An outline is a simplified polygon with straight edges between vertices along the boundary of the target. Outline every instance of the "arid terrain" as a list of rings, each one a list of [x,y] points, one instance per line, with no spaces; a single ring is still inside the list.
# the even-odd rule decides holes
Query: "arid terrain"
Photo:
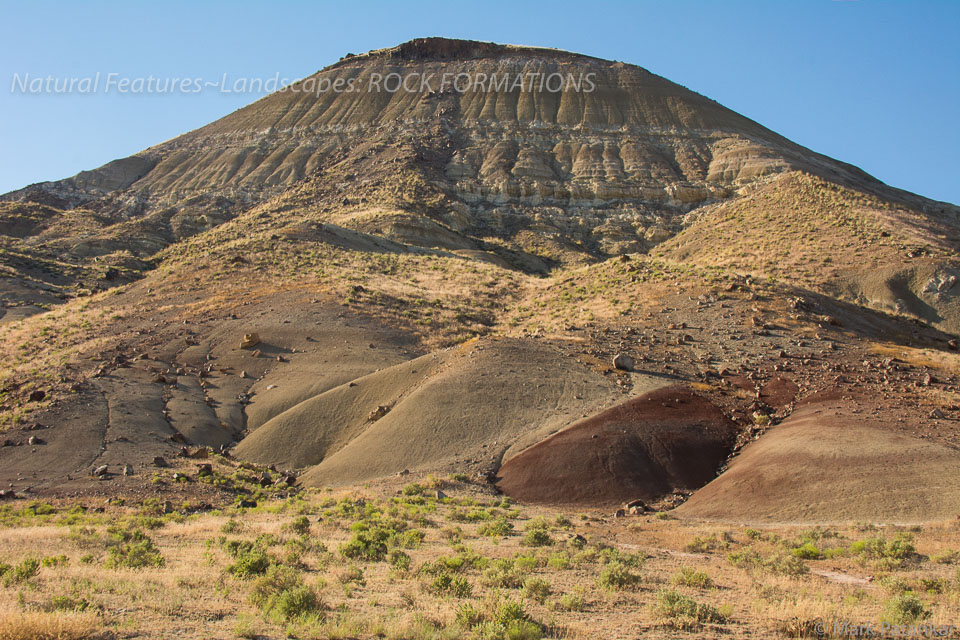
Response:
[[[840,636],[833,624],[960,624],[960,208],[887,186],[855,167],[804,148],[700,95],[636,66],[553,50],[431,38],[345,58],[212,124],[72,178],[31,185],[0,198],[0,639],[116,637],[480,638],[795,637]],[[373,91],[371,77],[441,74],[591,74],[596,88]],[[354,83],[356,92],[310,91],[320,81]]]

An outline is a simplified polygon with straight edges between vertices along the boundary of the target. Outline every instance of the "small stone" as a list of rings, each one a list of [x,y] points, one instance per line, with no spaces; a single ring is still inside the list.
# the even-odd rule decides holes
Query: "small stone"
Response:
[[[38,389],[30,393],[29,400],[32,402],[38,402],[43,400],[46,396],[46,391]]]
[[[442,500],[448,497],[444,492],[439,489],[435,491],[435,498],[438,500]]]
[[[240,508],[253,508],[257,507],[257,502],[253,500],[243,499],[238,502],[237,506]]]
[[[943,419],[946,417],[940,409],[935,408],[928,416],[932,419]]]
[[[957,339],[952,339],[948,341],[948,346],[950,350],[954,350],[955,351],[959,349],[960,349],[960,341],[959,343]]]
[[[45,442],[36,436],[30,436],[28,439],[28,445],[34,446],[37,445],[42,444]]]
[[[623,509],[618,509],[614,514],[614,518],[622,518],[626,516],[626,511]]]
[[[97,477],[102,477],[106,475],[109,469],[108,465],[101,465],[94,469],[93,475]]]
[[[165,468],[169,467],[169,463],[165,459],[164,457],[158,456],[153,459],[153,466],[160,468]]]
[[[260,339],[257,333],[250,333],[244,335],[242,340],[240,344],[240,349],[246,349],[251,348],[260,343]]]
[[[123,467],[123,475],[126,476],[132,476],[134,475],[134,471],[133,466],[129,464],[125,464]]]
[[[202,463],[197,465],[198,473],[197,472],[198,477],[205,477],[212,476],[213,472],[212,464],[208,463]]]

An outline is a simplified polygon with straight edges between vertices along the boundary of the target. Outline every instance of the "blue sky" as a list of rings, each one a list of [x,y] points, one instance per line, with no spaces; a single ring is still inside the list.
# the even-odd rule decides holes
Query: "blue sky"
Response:
[[[636,64],[703,94],[812,149],[856,165],[889,184],[935,198],[960,204],[960,125],[957,118],[960,104],[960,1],[800,0],[670,0],[622,2],[431,1],[427,2],[207,2],[169,0],[165,2],[1,2],[0,11],[0,193],[41,180],[62,178],[135,152],[212,121],[260,97],[205,91],[197,95],[124,95],[102,92],[80,95],[27,95],[11,92],[14,77],[64,77],[114,73],[165,77],[302,77],[310,74],[343,56],[431,35],[553,47]]]

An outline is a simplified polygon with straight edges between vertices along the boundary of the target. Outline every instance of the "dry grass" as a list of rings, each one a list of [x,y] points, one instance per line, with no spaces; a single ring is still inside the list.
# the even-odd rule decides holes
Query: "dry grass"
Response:
[[[513,601],[540,631],[528,637],[562,638],[713,637],[799,637],[817,621],[878,622],[888,615],[892,598],[915,593],[929,621],[951,622],[960,596],[960,529],[952,522],[914,530],[866,525],[820,528],[723,526],[653,515],[616,520],[600,513],[563,513],[553,509],[512,506],[475,485],[454,478],[416,478],[418,486],[442,486],[450,498],[439,502],[428,495],[404,495],[391,485],[352,492],[315,491],[299,499],[268,502],[243,514],[232,509],[201,515],[170,515],[146,532],[166,559],[162,567],[107,568],[109,544],[106,522],[133,523],[139,508],[133,504],[90,519],[87,535],[78,535],[79,523],[60,525],[66,504],[50,515],[21,517],[7,510],[7,526],[0,531],[0,560],[13,568],[28,558],[48,558],[35,575],[0,587],[0,638],[85,638],[104,631],[153,637],[282,637],[285,632],[303,638],[500,638],[484,625],[474,627],[465,611],[491,616]],[[292,574],[313,603],[301,611],[293,604],[265,605],[253,596],[265,583],[256,573],[247,577],[228,569],[238,561],[225,543],[231,540],[261,545],[272,564]],[[386,544],[398,552],[379,561],[345,555],[344,546],[362,526],[382,526],[422,531],[423,541],[402,537]],[[915,550],[899,561],[857,552],[859,541],[909,535]],[[505,536],[483,536],[484,525],[498,518],[512,522],[513,532]],[[529,546],[531,528],[548,532],[548,546]],[[805,543],[817,549],[803,559],[793,558]],[[674,608],[663,607],[663,593],[672,594]],[[587,543],[566,542],[578,533]]]
[[[115,637],[113,633],[102,630],[103,620],[93,613],[78,613],[22,611],[0,611],[0,640],[93,640],[100,639],[104,640]]]

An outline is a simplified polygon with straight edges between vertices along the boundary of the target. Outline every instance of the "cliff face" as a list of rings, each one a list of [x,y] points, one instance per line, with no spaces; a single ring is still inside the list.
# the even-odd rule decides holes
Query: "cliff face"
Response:
[[[364,199],[364,172],[386,151],[408,151],[408,169],[421,172],[429,183],[445,195],[444,212],[430,211],[430,216],[462,233],[510,238],[523,229],[574,244],[593,256],[647,250],[677,233],[684,214],[695,206],[728,198],[743,185],[786,170],[801,169],[848,186],[910,200],[914,206],[938,206],[888,188],[852,167],[812,153],[710,100],[636,66],[552,50],[424,38],[392,48],[350,57],[209,125],[135,155],[61,181],[37,184],[4,196],[5,200],[28,200],[67,209],[84,206],[118,222],[153,216],[166,232],[133,252],[138,255],[201,230],[297,185],[321,177],[328,168],[348,157],[357,169],[345,178],[355,198]],[[103,254],[116,250],[115,243],[104,244]]]

